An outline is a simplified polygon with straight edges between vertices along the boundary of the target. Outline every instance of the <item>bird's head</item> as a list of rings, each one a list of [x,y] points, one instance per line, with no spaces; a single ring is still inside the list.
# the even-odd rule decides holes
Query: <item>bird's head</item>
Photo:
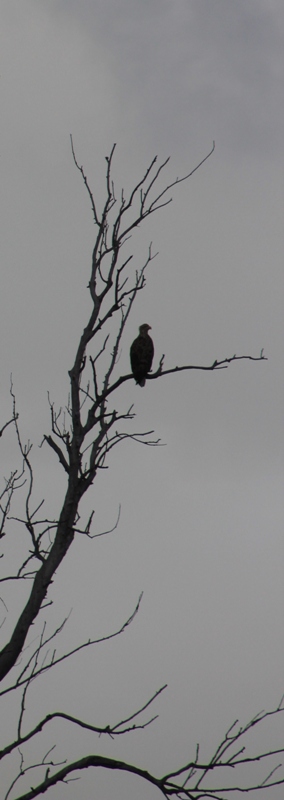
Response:
[[[151,326],[146,323],[144,323],[139,327],[139,331],[140,335],[146,334],[149,332],[147,331],[151,329]]]

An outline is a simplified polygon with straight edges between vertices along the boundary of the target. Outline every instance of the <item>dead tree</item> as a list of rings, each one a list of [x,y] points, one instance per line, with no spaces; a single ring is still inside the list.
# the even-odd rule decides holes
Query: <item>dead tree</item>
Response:
[[[150,216],[171,202],[170,191],[189,178],[213,154],[214,146],[202,161],[186,175],[159,189],[159,181],[169,159],[159,165],[155,156],[142,177],[127,197],[122,189],[118,197],[111,174],[115,145],[107,159],[105,204],[100,212],[83,168],[79,165],[71,139],[73,159],[86,187],[97,232],[92,254],[91,272],[88,286],[92,305],[90,316],[83,328],[70,372],[70,399],[64,412],[50,403],[51,429],[43,438],[58,459],[66,477],[66,490],[58,520],[41,518],[42,503],[33,507],[33,471],[30,444],[22,444],[13,385],[11,391],[13,410],[12,419],[1,429],[1,436],[11,421],[14,425],[21,458],[21,468],[13,472],[6,481],[0,498],[0,538],[4,541],[6,525],[14,519],[24,525],[30,537],[30,547],[24,560],[16,566],[14,573],[3,574],[0,581],[28,582],[30,589],[28,598],[9,639],[0,651],[0,680],[5,681],[0,697],[13,692],[21,696],[18,724],[14,739],[1,750],[0,759],[4,764],[5,758],[16,752],[20,753],[20,766],[5,796],[11,800],[27,800],[38,796],[83,770],[96,767],[133,773],[159,789],[164,797],[222,799],[226,793],[272,788],[284,782],[284,777],[274,777],[275,763],[268,769],[264,780],[242,787],[238,777],[233,788],[226,786],[226,772],[238,772],[243,764],[272,761],[281,750],[267,750],[252,757],[246,757],[243,742],[253,728],[269,717],[282,713],[282,704],[270,712],[262,712],[241,728],[234,722],[208,763],[201,761],[198,746],[195,755],[177,770],[159,778],[131,764],[93,754],[63,765],[52,760],[50,749],[39,762],[27,763],[24,752],[25,745],[34,741],[36,735],[60,717],[69,725],[113,738],[148,726],[156,717],[143,721],[142,713],[151,706],[165,687],[161,687],[144,705],[125,719],[100,727],[59,711],[42,718],[32,730],[25,730],[24,721],[28,690],[34,680],[81,649],[92,647],[96,640],[89,639],[63,655],[43,655],[62,629],[64,622],[48,637],[44,624],[40,640],[27,659],[22,655],[34,621],[42,608],[49,603],[55,576],[77,533],[93,538],[91,531],[93,511],[83,528],[80,523],[80,502],[106,464],[110,452],[124,440],[129,439],[152,446],[159,444],[152,431],[131,431],[131,424],[134,416],[133,405],[121,412],[117,410],[120,386],[133,378],[131,373],[117,376],[117,362],[127,322],[137,295],[145,288],[145,274],[155,256],[150,245],[145,261],[140,269],[132,269],[132,256],[124,257],[124,245],[139,226]],[[210,365],[182,365],[164,369],[164,354],[160,356],[155,370],[147,376],[147,380],[158,380],[178,371],[226,369],[236,359],[264,360],[262,350],[259,356],[243,355],[217,359]],[[13,495],[24,487],[26,492],[23,517],[13,517],[10,512]],[[141,596],[132,614],[117,631],[103,637],[107,639],[120,635],[133,620],[139,609]],[[32,789],[21,793],[21,778],[32,773]],[[101,379],[101,359],[107,364]],[[92,356],[88,351],[92,342]]]

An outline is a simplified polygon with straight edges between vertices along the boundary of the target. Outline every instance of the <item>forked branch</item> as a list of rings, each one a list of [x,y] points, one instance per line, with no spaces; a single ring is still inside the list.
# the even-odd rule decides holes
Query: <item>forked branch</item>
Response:
[[[127,439],[150,446],[157,446],[160,440],[152,439],[152,431],[131,433],[126,430],[134,415],[131,399],[123,411],[111,405],[116,391],[127,381],[133,381],[133,374],[117,375],[117,367],[126,326],[135,301],[146,285],[145,272],[154,258],[150,246],[144,264],[135,267],[132,254],[122,256],[122,249],[137,228],[151,215],[171,202],[170,191],[193,175],[212,154],[216,145],[189,173],[161,187],[159,182],[169,158],[159,165],[155,156],[128,196],[123,189],[117,192],[112,175],[112,168],[115,144],[107,158],[105,198],[100,211],[84,169],[79,164],[71,137],[72,155],[89,197],[96,231],[92,252],[88,285],[92,309],[83,325],[70,371],[70,398],[64,412],[60,407],[58,414],[50,402],[51,432],[43,437],[57,457],[65,472],[66,488],[58,518],[54,521],[38,519],[42,503],[32,505],[33,472],[30,454],[31,444],[22,445],[12,385],[13,420],[23,465],[22,473],[12,473],[0,498],[1,512],[0,539],[3,535],[13,491],[27,479],[25,512],[14,519],[26,526],[32,546],[18,571],[8,579],[29,578],[32,582],[30,594],[7,642],[0,653],[0,681],[16,666],[25,646],[26,639],[40,611],[53,601],[47,595],[60,565],[77,535],[90,536],[93,511],[84,530],[79,527],[81,499],[95,480],[98,471],[106,468],[106,460],[113,448]],[[222,788],[223,771],[231,773],[242,765],[269,761],[284,750],[266,751],[254,757],[246,757],[238,741],[254,727],[270,716],[278,714],[283,710],[281,704],[276,710],[258,715],[243,728],[231,727],[207,764],[200,762],[198,747],[195,756],[178,770],[158,778],[145,770],[122,761],[93,754],[70,763],[53,762],[50,757],[52,747],[39,763],[26,766],[20,749],[20,768],[7,793],[6,799],[28,772],[33,775],[33,786],[16,800],[31,800],[58,784],[74,780],[82,770],[93,767],[130,772],[152,784],[167,798],[175,797],[179,800],[196,800],[200,798],[223,799],[223,793],[246,792],[283,784],[284,778],[274,779],[274,773],[278,766],[272,766],[265,780],[243,787],[237,779],[234,787]],[[118,723],[101,727],[59,711],[49,714],[26,734],[23,725],[29,688],[35,679],[84,648],[120,635],[131,623],[139,609],[141,595],[134,611],[118,631],[94,641],[90,639],[62,656],[57,655],[55,648],[44,650],[54,636],[46,637],[44,630],[37,645],[18,671],[12,683],[0,693],[4,695],[23,688],[17,736],[0,754],[0,758],[10,754],[32,740],[41,730],[59,718],[72,725],[100,735],[115,736],[147,727],[156,717],[140,722],[139,715],[147,709],[165,687],[158,690],[143,707]],[[147,380],[156,380],[163,376],[189,370],[215,371],[227,368],[230,363],[237,360],[261,361],[265,359],[262,350],[259,357],[234,355],[206,366],[188,364],[164,369],[164,354],[160,359],[157,370],[147,374]],[[96,353],[87,353],[91,341]],[[85,378],[89,363],[91,375]],[[0,431],[1,436],[10,421]],[[41,767],[41,781],[37,778]]]
[[[244,764],[254,765],[264,762],[270,761],[284,752],[284,747],[276,750],[265,751],[254,757],[247,757],[242,754],[246,751],[245,745],[235,754],[231,754],[231,750],[239,746],[239,740],[250,732],[256,725],[260,725],[271,716],[279,715],[284,710],[281,702],[276,709],[269,712],[263,712],[255,717],[242,727],[233,732],[236,723],[230,727],[209,763],[202,763],[199,759],[199,747],[197,746],[195,758],[191,760],[179,769],[158,777],[147,771],[127,762],[94,754],[77,760],[66,765],[52,774],[46,775],[45,779],[28,791],[16,798],[16,800],[31,800],[59,783],[68,783],[68,777],[90,768],[100,768],[130,773],[144,780],[158,789],[164,797],[168,798],[172,797],[178,800],[199,800],[207,798],[214,800],[224,800],[224,793],[234,796],[245,793],[252,792],[284,785],[283,771],[277,780],[274,776],[281,765],[277,765],[270,769],[265,778],[256,779],[254,770],[254,778],[244,784],[236,778],[233,784],[229,785],[223,784],[222,775],[227,772],[231,772]],[[206,778],[210,781],[209,785],[201,787],[201,783]],[[149,702],[153,701],[156,695]]]

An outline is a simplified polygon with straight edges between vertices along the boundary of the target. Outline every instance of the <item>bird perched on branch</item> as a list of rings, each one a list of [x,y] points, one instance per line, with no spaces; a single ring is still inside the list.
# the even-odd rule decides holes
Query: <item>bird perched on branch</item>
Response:
[[[139,328],[139,335],[133,342],[130,349],[130,359],[133,376],[137,384],[139,384],[142,388],[145,384],[147,375],[151,368],[154,354],[154,347],[153,342],[147,331],[151,329],[151,326],[147,324],[142,324]]]

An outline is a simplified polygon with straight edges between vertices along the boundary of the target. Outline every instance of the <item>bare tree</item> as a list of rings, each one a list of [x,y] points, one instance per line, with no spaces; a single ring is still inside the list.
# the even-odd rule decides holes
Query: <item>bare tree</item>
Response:
[[[145,719],[144,712],[149,709],[166,687],[162,686],[144,704],[125,719],[101,727],[57,710],[40,719],[33,729],[26,730],[25,715],[31,683],[82,649],[88,649],[98,642],[118,636],[131,624],[139,610],[141,595],[131,615],[118,630],[98,640],[89,639],[62,655],[58,655],[53,643],[64,627],[66,619],[48,636],[45,623],[39,640],[33,647],[30,641],[32,626],[41,609],[49,605],[55,573],[60,582],[60,565],[78,533],[94,539],[91,531],[93,511],[83,526],[80,521],[80,502],[106,464],[111,450],[127,438],[151,447],[160,444],[151,431],[132,431],[130,424],[135,416],[132,405],[122,411],[117,411],[119,391],[123,383],[133,380],[132,374],[117,375],[119,352],[128,319],[137,296],[145,288],[145,275],[155,255],[150,244],[144,264],[138,270],[132,267],[133,256],[124,256],[124,245],[143,221],[171,202],[170,191],[189,178],[213,153],[214,147],[192,171],[159,189],[160,179],[169,159],[159,165],[156,156],[127,197],[122,189],[118,197],[111,174],[115,145],[106,161],[106,194],[103,209],[99,210],[83,167],[79,165],[71,139],[73,159],[86,187],[97,232],[93,249],[89,289],[92,306],[90,316],[83,328],[70,372],[70,398],[64,411],[50,402],[51,430],[42,438],[57,457],[66,476],[66,490],[58,520],[41,517],[42,502],[33,506],[33,471],[30,443],[24,444],[21,437],[14,390],[11,383],[12,417],[2,428],[0,435],[13,423],[22,464],[6,479],[0,499],[0,537],[5,545],[5,529],[17,519],[29,533],[29,546],[25,558],[18,563],[16,553],[14,572],[3,573],[0,581],[20,585],[23,581],[30,586],[28,597],[9,640],[0,651],[0,677],[4,687],[0,693],[1,699],[15,693],[20,697],[18,721],[14,737],[0,752],[2,763],[13,753],[19,752],[20,765],[5,795],[5,800],[29,800],[70,779],[86,769],[97,767],[135,774],[160,790],[165,797],[223,799],[225,795],[269,788],[270,792],[284,782],[283,774],[275,776],[278,765],[274,759],[284,750],[265,750],[249,757],[245,755],[245,742],[253,729],[263,724],[267,718],[278,716],[284,710],[281,703],[274,710],[258,714],[241,728],[236,721],[227,732],[209,762],[201,761],[198,745],[193,757],[178,769],[159,778],[135,765],[94,754],[61,764],[53,760],[53,744],[39,761],[26,760],[25,746],[34,742],[38,734],[58,718],[78,730],[83,729],[115,739],[151,724],[157,715]],[[237,359],[262,361],[264,357],[262,350],[259,356],[243,355],[217,359],[209,366],[187,364],[164,369],[164,355],[160,356],[158,365],[146,380],[158,380],[177,371],[198,370],[215,371],[226,368]],[[241,784],[242,765],[269,763],[264,779]],[[23,516],[11,515],[11,503],[20,490],[25,492]],[[22,792],[22,779],[31,774],[32,787]],[[238,776],[233,784],[225,778],[228,773]],[[91,341],[93,353],[87,358]],[[27,657],[26,642],[30,643]],[[1,556],[3,566],[4,550]]]

